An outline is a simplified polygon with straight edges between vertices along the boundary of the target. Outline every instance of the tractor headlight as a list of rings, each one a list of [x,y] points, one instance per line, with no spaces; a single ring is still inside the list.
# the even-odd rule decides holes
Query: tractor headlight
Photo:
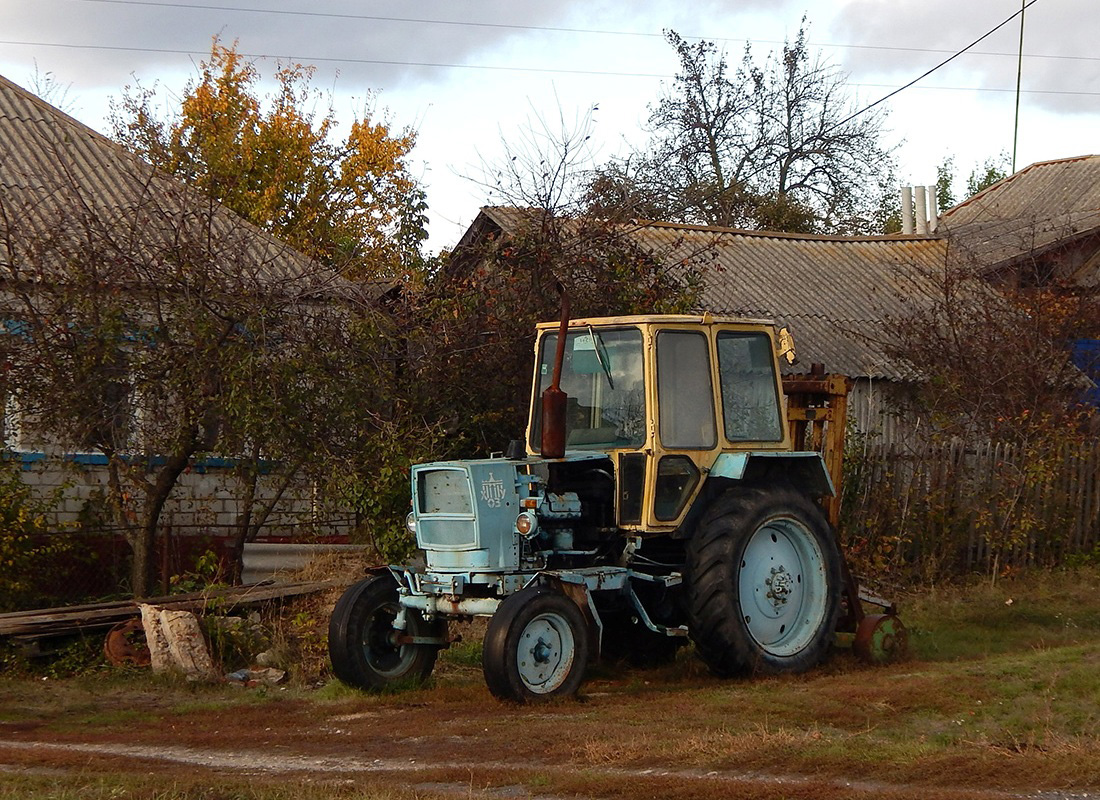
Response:
[[[529,511],[523,511],[517,517],[515,527],[520,534],[526,537],[530,537],[537,533],[538,529],[538,523],[536,515]]]
[[[407,515],[405,523],[408,530],[411,533],[415,536],[417,531],[416,530],[416,524],[415,515],[412,511]]]

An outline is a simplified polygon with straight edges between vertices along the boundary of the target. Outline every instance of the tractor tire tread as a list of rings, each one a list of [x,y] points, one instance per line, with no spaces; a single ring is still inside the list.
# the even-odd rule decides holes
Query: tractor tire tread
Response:
[[[729,677],[758,673],[801,672],[819,663],[828,652],[839,607],[840,573],[835,538],[817,507],[804,495],[789,484],[762,486],[748,484],[729,490],[706,511],[695,533],[687,544],[688,580],[687,605],[691,635],[698,654],[715,675]],[[828,605],[821,631],[812,644],[794,658],[769,658],[748,643],[736,590],[732,577],[740,567],[736,562],[750,532],[739,528],[766,514],[769,508],[789,509],[805,517],[811,530],[819,528],[817,535],[826,561]]]

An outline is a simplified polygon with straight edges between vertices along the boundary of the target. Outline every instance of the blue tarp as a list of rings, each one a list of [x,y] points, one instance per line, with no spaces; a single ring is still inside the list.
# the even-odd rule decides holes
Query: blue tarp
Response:
[[[1093,381],[1093,388],[1085,392],[1084,400],[1087,404],[1100,407],[1100,340],[1094,339],[1081,339],[1074,342],[1072,351],[1074,364]]]

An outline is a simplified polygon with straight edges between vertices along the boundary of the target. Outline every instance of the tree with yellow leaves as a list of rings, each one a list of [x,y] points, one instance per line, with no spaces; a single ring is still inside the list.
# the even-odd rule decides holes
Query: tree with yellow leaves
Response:
[[[209,60],[200,64],[200,75],[186,86],[179,109],[162,117],[153,109],[157,91],[140,86],[126,87],[122,98],[114,104],[111,121],[116,139],[157,167],[198,187],[241,216],[312,257],[366,279],[399,277],[420,264],[419,246],[425,238],[424,193],[411,176],[406,161],[415,143],[415,132],[408,128],[395,132],[387,121],[375,118],[368,103],[343,139],[337,137],[337,123],[331,99],[309,85],[315,69],[298,64],[280,66],[274,77],[278,89],[266,98],[258,93],[259,73],[255,65],[215,37]]]

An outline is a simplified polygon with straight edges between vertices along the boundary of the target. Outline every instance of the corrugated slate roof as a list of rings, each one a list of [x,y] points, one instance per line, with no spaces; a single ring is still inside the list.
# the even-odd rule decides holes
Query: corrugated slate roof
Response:
[[[1052,247],[1059,247],[1100,231],[1100,156],[1091,155],[1032,164],[945,212],[942,217],[943,231],[957,246],[960,256],[990,270],[1002,268],[1021,258],[1037,255]]]
[[[703,279],[702,309],[723,314],[771,318],[792,328],[801,362],[794,371],[806,370],[811,362],[822,362],[828,370],[856,377],[908,379],[912,374],[885,354],[883,321],[903,318],[939,294],[935,276],[943,274],[948,250],[946,241],[932,236],[847,238],[758,232],[650,222],[622,224],[624,236],[665,263],[698,270]],[[542,210],[491,207],[482,209],[483,217],[470,227],[484,234],[486,218],[506,233],[514,233],[535,223]]]
[[[178,234],[183,219],[210,210],[212,230],[221,253],[236,254],[262,279],[272,282],[295,281],[305,275],[312,276],[306,287],[299,280],[294,290],[325,293],[340,283],[340,292],[345,295],[352,286],[290,247],[217,204],[211,209],[208,197],[159,172],[120,146],[0,75],[0,189],[8,210],[17,209],[21,229],[27,232],[47,230],[62,217],[82,213],[80,206],[86,205],[88,216],[97,216],[102,224],[140,219],[147,223],[136,233],[151,249],[163,244],[164,238]],[[355,288],[361,298],[378,297],[389,287],[386,283]],[[143,216],[136,213],[141,207],[157,209]]]

